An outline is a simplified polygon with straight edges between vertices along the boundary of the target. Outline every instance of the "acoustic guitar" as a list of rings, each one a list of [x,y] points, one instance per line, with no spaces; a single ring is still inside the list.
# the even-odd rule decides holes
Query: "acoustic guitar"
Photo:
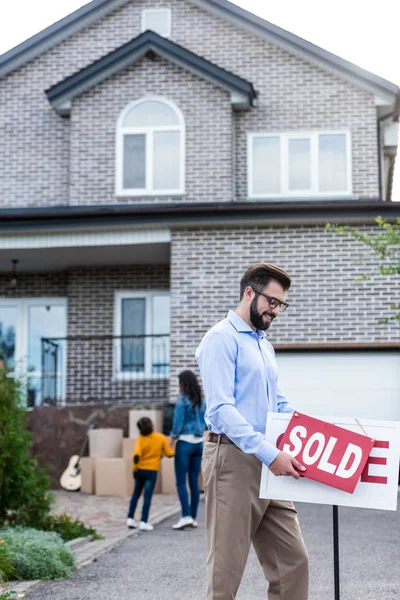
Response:
[[[81,474],[80,461],[81,457],[85,454],[88,441],[88,431],[95,428],[92,424],[87,431],[81,447],[79,455],[73,455],[70,459],[67,467],[61,476],[60,480],[60,484],[61,488],[67,491],[79,491],[81,487]]]

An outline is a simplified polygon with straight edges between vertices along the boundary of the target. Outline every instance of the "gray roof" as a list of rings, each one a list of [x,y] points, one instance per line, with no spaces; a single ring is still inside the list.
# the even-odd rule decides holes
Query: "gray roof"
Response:
[[[246,109],[252,106],[257,94],[251,83],[191,52],[179,45],[163,37],[152,31],[148,30],[127,43],[48,89],[46,93],[50,102],[58,113],[66,117],[70,112],[73,98],[77,96],[151,52],[156,54],[200,76],[230,92],[232,106],[237,109]]]
[[[249,30],[258,36],[269,40],[293,53],[336,73],[367,90],[380,96],[390,104],[394,102],[396,94],[400,91],[398,86],[353,64],[231,3],[226,0],[188,0],[193,4],[217,14],[221,17]],[[0,56],[0,78],[21,66],[73,34],[93,23],[112,11],[132,0],[94,0],[89,3]]]
[[[339,223],[367,223],[374,224],[378,215],[390,222],[400,217],[400,202],[383,202],[379,200],[355,200],[331,201],[307,199],[299,201],[253,202],[227,202],[139,204],[125,205],[116,204],[110,205],[85,205],[54,207],[10,208],[0,209],[0,231],[6,233],[29,230],[52,231],[79,228],[87,229],[93,227],[139,225],[153,226],[157,223],[166,228],[175,225],[200,224],[215,224],[220,226],[224,223],[249,224],[324,224],[328,222]]]

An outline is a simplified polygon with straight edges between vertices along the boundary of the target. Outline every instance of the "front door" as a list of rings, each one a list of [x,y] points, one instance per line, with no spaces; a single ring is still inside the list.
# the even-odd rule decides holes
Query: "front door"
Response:
[[[23,299],[0,299],[0,360],[12,374],[26,383],[26,396],[28,406],[35,406],[41,404],[42,374],[42,361],[41,342],[42,338],[65,338],[67,331],[67,301],[63,298],[25,298]],[[57,399],[62,400],[64,396],[65,376],[65,357],[63,351],[63,342],[57,342],[60,349],[56,377],[56,383]]]

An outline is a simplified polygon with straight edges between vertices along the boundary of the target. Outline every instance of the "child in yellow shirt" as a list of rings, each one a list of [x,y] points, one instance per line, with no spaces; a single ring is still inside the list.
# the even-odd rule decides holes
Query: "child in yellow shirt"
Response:
[[[175,455],[175,451],[170,448],[166,436],[160,433],[154,432],[153,422],[148,417],[142,417],[137,423],[140,434],[135,446],[133,454],[133,474],[135,482],[135,488],[130,503],[127,521],[128,528],[139,528],[140,531],[151,531],[155,528],[148,522],[148,518],[152,497],[162,456],[171,457]],[[141,521],[138,525],[134,518],[136,505],[144,489],[144,500]]]

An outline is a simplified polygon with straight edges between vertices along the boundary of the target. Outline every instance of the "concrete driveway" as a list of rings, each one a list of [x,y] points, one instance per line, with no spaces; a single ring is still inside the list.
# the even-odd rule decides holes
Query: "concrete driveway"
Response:
[[[205,550],[204,507],[202,502],[199,528],[176,532],[170,529],[176,518],[169,519],[158,525],[153,532],[141,534],[125,542],[66,580],[41,584],[29,593],[29,600],[121,600],[205,600]],[[400,600],[400,513],[340,508],[341,600]],[[326,506],[297,504],[304,536],[311,558],[311,585],[310,600],[333,600],[332,508]],[[254,551],[251,551],[237,600],[254,600],[266,598],[266,585]]]

